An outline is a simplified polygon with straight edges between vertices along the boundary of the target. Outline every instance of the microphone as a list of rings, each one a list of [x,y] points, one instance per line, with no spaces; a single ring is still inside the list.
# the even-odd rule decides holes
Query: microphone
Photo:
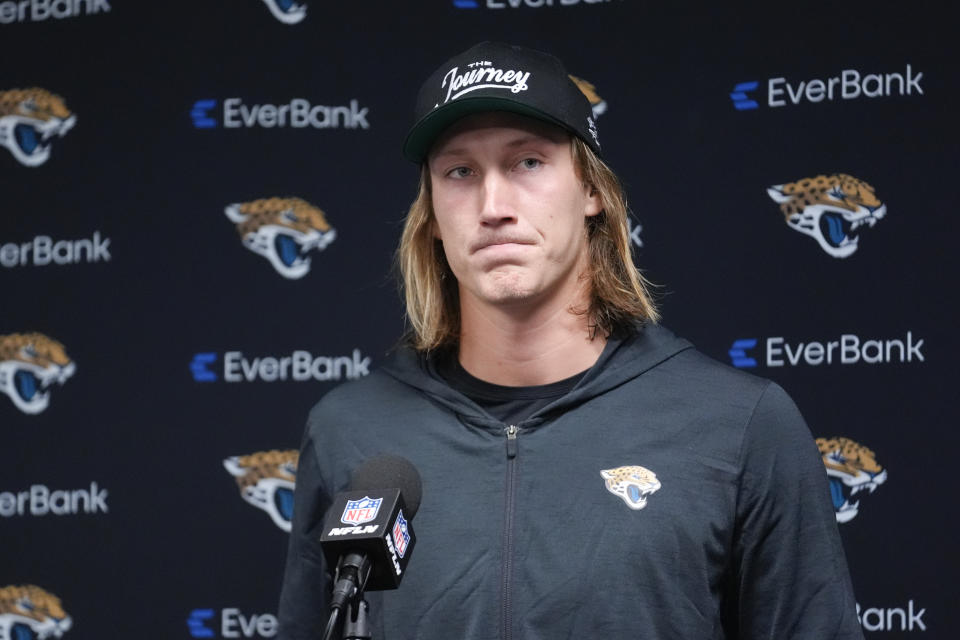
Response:
[[[380,455],[367,460],[354,470],[348,490],[336,495],[327,513],[320,541],[328,566],[336,567],[331,609],[338,610],[363,590],[382,590],[398,588],[416,542],[411,522],[419,507],[422,490],[420,475],[412,463],[400,456]]]

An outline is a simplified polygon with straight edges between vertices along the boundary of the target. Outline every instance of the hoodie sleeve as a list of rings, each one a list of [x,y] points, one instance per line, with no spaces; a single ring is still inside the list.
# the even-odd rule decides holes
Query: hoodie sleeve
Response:
[[[850,578],[829,493],[828,480],[814,439],[793,402],[779,386],[770,382],[763,392],[746,427],[740,455],[742,467],[737,506],[737,530],[734,542],[733,586],[728,619],[737,629],[732,638],[784,640],[791,638],[862,639]]]
[[[324,515],[331,501],[329,495],[322,482],[314,441],[310,436],[311,417],[300,453],[296,478],[292,526],[279,606],[279,628],[278,639],[283,640],[316,640],[322,637],[327,622],[331,585],[331,577],[328,572],[319,541]]]

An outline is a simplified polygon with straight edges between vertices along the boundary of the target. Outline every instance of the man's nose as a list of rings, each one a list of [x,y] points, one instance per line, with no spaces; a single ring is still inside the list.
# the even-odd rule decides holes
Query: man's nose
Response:
[[[511,197],[512,189],[508,180],[500,172],[492,171],[484,175],[482,194],[481,220],[482,224],[496,225],[512,221],[516,219],[514,204]]]

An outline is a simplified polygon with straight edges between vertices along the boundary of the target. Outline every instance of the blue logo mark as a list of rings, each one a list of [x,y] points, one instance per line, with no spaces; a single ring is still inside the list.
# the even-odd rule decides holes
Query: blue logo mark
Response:
[[[479,2],[476,0],[453,0],[454,7],[462,9],[474,9],[479,8]]]
[[[371,499],[368,495],[363,498],[358,500],[348,500],[341,518],[341,522],[350,525],[357,525],[372,521],[376,518],[377,514],[382,503],[382,498]]]
[[[215,637],[214,631],[204,625],[204,620],[208,620],[214,618],[214,611],[211,609],[195,609],[190,614],[186,622],[191,636],[195,638],[210,638]]]
[[[747,96],[747,92],[755,91],[759,85],[757,81],[738,83],[729,95],[734,105],[737,110],[750,110],[758,108],[758,103]]]
[[[216,108],[217,104],[217,100],[213,99],[204,99],[196,101],[190,113],[194,123],[195,128],[217,128],[217,121],[211,117],[208,112]]]
[[[754,348],[757,343],[757,339],[739,339],[734,342],[728,352],[732,362],[733,366],[740,368],[749,368],[756,367],[757,363],[755,359],[747,356],[746,350]]]
[[[395,547],[400,558],[404,557],[410,538],[407,519],[406,521],[401,510],[399,512],[392,531],[392,535]]]
[[[218,378],[215,372],[206,367],[215,362],[217,358],[217,353],[206,352],[208,353],[197,353],[194,357],[190,364],[190,369],[195,381],[200,382],[215,382]]]

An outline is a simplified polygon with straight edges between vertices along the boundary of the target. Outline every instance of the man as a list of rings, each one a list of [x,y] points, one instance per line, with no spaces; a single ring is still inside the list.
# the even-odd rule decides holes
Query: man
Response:
[[[408,345],[367,379],[336,388],[320,402],[310,415],[299,463],[293,526],[280,609],[282,638],[320,638],[327,618],[329,579],[317,541],[329,498],[349,485],[349,472],[368,457],[387,452],[405,456],[421,470],[424,497],[416,520],[417,548],[398,591],[368,593],[374,638],[633,638],[664,639],[763,638],[862,638],[824,471],[812,438],[793,404],[778,386],[714,362],[656,324],[656,313],[630,257],[625,202],[615,177],[599,158],[600,147],[589,104],[554,57],[497,43],[482,43],[454,58],[432,75],[420,92],[417,121],[404,144],[405,155],[422,166],[421,190],[409,213],[398,253],[412,333]]]

